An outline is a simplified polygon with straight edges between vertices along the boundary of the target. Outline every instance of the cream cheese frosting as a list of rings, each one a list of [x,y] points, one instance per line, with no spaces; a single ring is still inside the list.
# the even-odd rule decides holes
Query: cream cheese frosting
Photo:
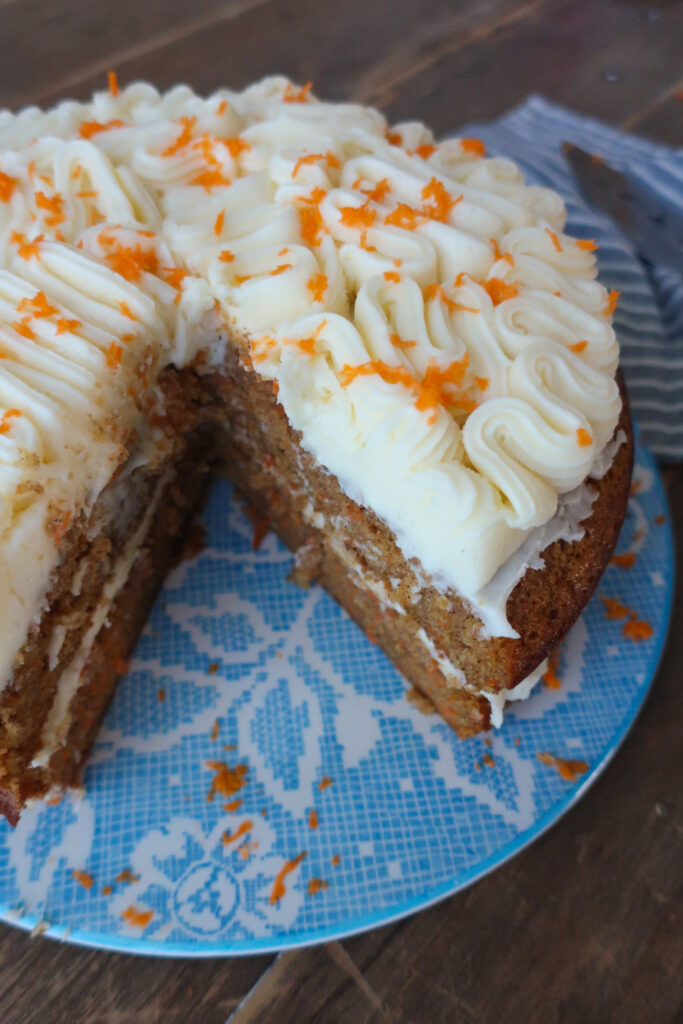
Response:
[[[556,193],[528,185],[510,160],[487,157],[478,139],[436,141],[422,124],[388,125],[380,113],[362,106],[323,103],[283,78],[269,78],[237,94],[224,89],[205,99],[183,85],[161,94],[145,82],[96,94],[90,103],[65,102],[49,111],[0,112],[0,563],[6,584],[0,592],[0,681],[7,680],[27,630],[40,614],[64,532],[76,516],[89,510],[125,456],[137,426],[148,416],[160,370],[190,362],[224,322],[248,339],[254,370],[277,386],[278,400],[309,453],[338,478],[345,491],[388,523],[402,550],[434,581],[473,602],[530,534],[554,518],[560,497],[583,483],[613,433],[621,406],[615,375],[619,348],[610,322],[615,298],[598,283],[592,242],[564,235],[565,209]]]

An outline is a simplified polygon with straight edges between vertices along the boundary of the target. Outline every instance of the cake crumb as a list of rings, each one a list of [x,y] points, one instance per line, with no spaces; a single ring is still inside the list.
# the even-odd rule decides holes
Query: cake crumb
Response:
[[[101,891],[103,896],[108,896],[112,894],[113,892],[113,887],[110,885],[106,885],[104,886],[103,886]]]
[[[210,675],[214,675],[219,671],[220,667],[220,662],[211,662],[208,667],[207,672]]]
[[[435,709],[433,703],[415,687],[411,687],[406,692],[406,699],[419,711],[423,714],[428,715],[435,714]]]
[[[322,563],[322,546],[316,538],[309,538],[307,542],[298,548],[294,555],[293,563],[287,579],[301,588],[306,589],[312,585],[319,576]]]
[[[308,895],[312,896],[319,892],[329,888],[329,882],[323,879],[317,878],[311,878],[308,883],[307,888]]]
[[[164,689],[160,687],[157,691],[157,699],[159,703],[164,702],[166,698],[166,694]]]
[[[490,767],[495,767],[495,760],[492,755],[487,751],[482,758],[484,764]]]
[[[212,802],[216,793],[225,796],[232,796],[240,790],[247,782],[248,770],[247,764],[239,764],[232,768],[225,762],[207,761],[206,766],[216,773],[207,797],[207,802]]]
[[[340,865],[341,861],[340,859],[340,855],[336,854],[332,857],[331,862],[332,866],[336,867]]]
[[[78,881],[81,886],[89,891],[94,886],[94,880],[91,875],[83,871],[77,870],[72,870],[72,877]]]
[[[218,719],[216,719],[213,724],[210,736],[210,740],[213,742],[217,740],[220,730],[220,724]]]
[[[189,528],[182,548],[178,560],[178,564],[187,561],[191,561],[198,557],[207,547],[207,536],[204,524],[199,521],[195,521]]]

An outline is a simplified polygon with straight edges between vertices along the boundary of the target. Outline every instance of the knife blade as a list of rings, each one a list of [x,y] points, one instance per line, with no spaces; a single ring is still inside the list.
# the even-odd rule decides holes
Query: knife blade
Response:
[[[562,147],[582,193],[588,202],[606,212],[617,224],[633,244],[638,255],[650,263],[663,264],[679,272],[683,272],[683,215],[674,207],[655,192],[628,176],[613,169],[601,157],[593,155],[570,143],[565,143]]]

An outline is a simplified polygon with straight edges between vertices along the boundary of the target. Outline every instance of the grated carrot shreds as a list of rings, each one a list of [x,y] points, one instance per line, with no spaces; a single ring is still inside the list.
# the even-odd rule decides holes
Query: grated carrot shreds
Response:
[[[239,137],[233,137],[223,141],[230,154],[233,159],[237,159],[241,153],[249,151],[251,147],[247,141]]]
[[[373,252],[377,252],[377,249],[367,241],[367,230],[361,231],[360,242],[360,246],[364,251]]]
[[[311,830],[316,830],[319,824],[318,819],[317,811],[314,809],[310,809],[308,817],[308,825]]]
[[[384,220],[384,225],[394,226],[408,230],[414,230],[423,220],[423,215],[417,210],[404,203],[399,203],[396,208],[387,215]]]
[[[590,433],[583,428],[578,428],[576,432],[578,447],[587,447],[593,444],[593,439]]]
[[[237,810],[242,806],[243,800],[239,798],[228,802],[223,805],[223,809],[228,812],[233,812]]]
[[[641,642],[650,638],[654,632],[652,627],[647,621],[634,619],[625,623],[622,628],[622,634],[627,638],[636,642]]]
[[[44,239],[43,234],[36,236],[33,240],[28,240],[24,234],[13,230],[9,240],[13,243],[17,245],[17,251],[20,258],[28,261],[33,258],[40,259],[39,249],[38,246]]]
[[[134,927],[146,928],[150,923],[154,916],[154,910],[140,911],[131,905],[121,913],[121,917]]]
[[[215,187],[229,186],[231,183],[230,179],[225,176],[220,168],[216,167],[212,167],[202,172],[190,180],[190,185],[198,186],[204,188],[209,194]]]
[[[227,846],[235,842],[250,831],[253,827],[253,821],[250,819],[241,823],[234,833],[229,833],[227,832],[223,834],[222,841],[223,845]]]
[[[283,95],[283,102],[288,103],[303,103],[309,101],[309,94],[314,84],[310,81],[298,90],[288,82]]]
[[[219,261],[227,263],[229,262],[233,262],[235,258],[234,254],[229,250],[223,250],[219,255]]]
[[[89,891],[94,886],[94,880],[91,875],[83,871],[77,870],[72,870],[72,877],[84,888]]]
[[[498,278],[492,278],[480,284],[488,294],[495,306],[505,301],[517,296],[519,288],[517,283],[508,283],[502,279]]]
[[[182,149],[189,145],[193,138],[193,132],[196,122],[196,117],[181,116],[176,123],[181,126],[181,130],[173,143],[169,144],[162,153],[162,157],[168,157],[174,155]]]
[[[8,409],[0,418],[0,435],[8,433],[11,428],[11,420],[22,415],[21,411],[18,409]]]
[[[0,172],[0,202],[8,203],[10,200],[18,183],[18,179],[14,178],[3,172]]]
[[[187,271],[177,267],[162,267],[159,272],[166,282],[172,287],[177,290],[181,289],[183,280],[189,276]]]
[[[366,229],[372,225],[376,218],[376,212],[369,206],[370,200],[368,200],[360,207],[343,207],[339,210],[342,224],[349,227],[361,230]]]
[[[120,366],[123,350],[122,346],[116,342],[112,341],[105,357],[107,366],[112,369],[116,369]]]
[[[462,195],[454,199],[443,184],[437,178],[432,178],[428,184],[421,191],[422,200],[431,200],[431,203],[424,205],[421,210],[428,218],[442,222],[446,222],[451,209],[464,199]]]
[[[390,186],[387,179],[383,178],[371,189],[368,190],[364,189],[360,190],[371,200],[376,203],[381,204],[390,191]]]
[[[615,311],[620,294],[620,292],[614,289],[611,289],[608,296],[608,300],[603,314],[607,316],[612,316]]]
[[[214,233],[216,237],[220,237],[223,229],[225,216],[225,211],[223,210],[218,214],[214,223]]]
[[[58,336],[65,333],[70,333],[82,326],[81,322],[75,319],[63,318],[57,319],[56,328],[56,335]]]
[[[307,856],[307,851],[303,851],[291,860],[286,861],[275,879],[269,899],[269,904],[274,904],[280,901],[286,893],[285,882],[286,876],[294,870]]]
[[[269,272],[269,276],[277,276],[293,268],[293,264],[282,264],[277,267]]]
[[[404,340],[396,333],[392,333],[390,336],[390,340],[393,345],[398,348],[404,350],[418,346],[417,345],[417,341],[413,340]]]
[[[607,619],[618,619],[623,618],[631,614],[630,609],[616,599],[605,597],[599,597],[604,606]]]
[[[544,229],[550,238],[553,245],[556,251],[561,252],[563,251],[558,235],[555,232],[548,228]]]
[[[333,867],[338,867],[341,861],[339,854],[335,854],[332,858],[331,862]]]
[[[298,207],[301,234],[305,243],[312,247],[318,246],[320,242],[320,235],[325,229],[319,207],[319,203],[327,193],[323,189],[316,187],[308,196],[302,197],[301,201],[304,205]]]
[[[588,346],[588,342],[586,340],[582,340],[578,342],[569,346],[570,350],[575,353],[578,354],[582,353]]]
[[[220,732],[220,723],[218,719],[216,719],[213,724],[210,736],[210,741],[215,742],[216,741]]]
[[[45,212],[44,221],[46,225],[53,227],[63,222],[66,218],[63,208],[64,199],[58,192],[52,197],[46,196],[42,191],[36,191],[35,196],[36,206],[40,209]]]
[[[426,160],[436,151],[436,146],[429,144],[422,144],[416,148],[415,153],[423,159]]]
[[[486,156],[486,148],[484,143],[480,139],[474,138],[460,138],[460,143],[462,152],[468,155],[479,157],[483,157]]]
[[[561,689],[561,681],[557,674],[557,670],[559,663],[559,648],[556,648],[551,654],[548,660],[548,666],[542,678],[547,688],[557,690]]]
[[[474,379],[475,383],[479,390],[483,392],[488,388],[490,383],[489,378],[481,377],[475,377]]]
[[[613,555],[609,563],[624,569],[632,569],[636,560],[636,556],[635,552],[626,552],[626,553]]]
[[[246,764],[239,764],[232,768],[225,762],[207,761],[206,766],[216,773],[207,797],[207,802],[212,802],[216,793],[225,796],[233,796],[247,784],[249,768]]]
[[[589,252],[593,252],[597,250],[598,246],[596,242],[592,239],[580,239],[576,241],[576,245],[579,249],[584,250]]]
[[[114,882],[117,884],[132,884],[139,880],[140,876],[135,874],[131,869],[126,868],[115,877]]]
[[[117,128],[124,127],[124,122],[119,119],[113,119],[108,122],[102,123],[95,120],[84,122],[80,125],[79,134],[81,138],[88,140],[97,134]]]
[[[137,319],[132,312],[127,302],[121,300],[117,304],[122,314],[126,317],[134,321]]]
[[[307,289],[312,292],[314,302],[322,302],[324,299],[324,294],[328,287],[328,279],[326,275],[322,273],[317,273],[307,281]]]
[[[26,316],[18,321],[13,322],[11,325],[15,332],[29,340],[36,341],[36,336],[29,324],[31,317]]]
[[[108,85],[111,96],[115,98],[119,96],[120,93],[116,71],[110,70],[107,75],[108,79]]]
[[[333,780],[329,776],[325,775],[320,782],[318,786],[318,790],[322,791],[327,788],[333,784]]]
[[[397,146],[402,146],[403,142],[402,135],[398,132],[387,130],[385,136],[390,145]]]
[[[392,283],[400,283],[401,279],[401,275],[396,271],[385,271],[383,275],[386,281]]]
[[[320,892],[329,888],[329,882],[319,878],[311,878],[307,885],[307,892],[310,897]]]
[[[589,769],[589,764],[583,760],[571,760],[557,757],[547,752],[536,753],[538,760],[545,765],[555,768],[565,781],[574,782]]]

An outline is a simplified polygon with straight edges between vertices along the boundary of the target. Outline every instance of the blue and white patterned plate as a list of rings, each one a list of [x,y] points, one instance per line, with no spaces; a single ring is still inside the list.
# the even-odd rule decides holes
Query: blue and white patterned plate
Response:
[[[156,605],[94,749],[85,778],[85,794],[27,810],[16,830],[0,825],[0,918],[28,929],[49,927],[46,934],[85,945],[151,954],[197,956],[262,952],[336,938],[412,913],[478,879],[530,843],[575,802],[614,754],[644,700],[664,644],[672,593],[672,542],[661,484],[648,453],[638,450],[635,493],[618,550],[636,553],[633,567],[610,566],[595,597],[561,648],[558,689],[542,685],[531,701],[510,708],[501,732],[461,742],[436,715],[424,715],[405,699],[406,682],[329,597],[316,586],[304,592],[285,580],[292,558],[272,534],[254,552],[251,523],[226,483],[216,487],[206,513],[210,544],[198,559],[175,569]],[[540,752],[587,763],[588,769],[574,784],[537,758]],[[608,618],[601,595],[628,605],[636,617]],[[279,900],[273,886],[289,861]]]

